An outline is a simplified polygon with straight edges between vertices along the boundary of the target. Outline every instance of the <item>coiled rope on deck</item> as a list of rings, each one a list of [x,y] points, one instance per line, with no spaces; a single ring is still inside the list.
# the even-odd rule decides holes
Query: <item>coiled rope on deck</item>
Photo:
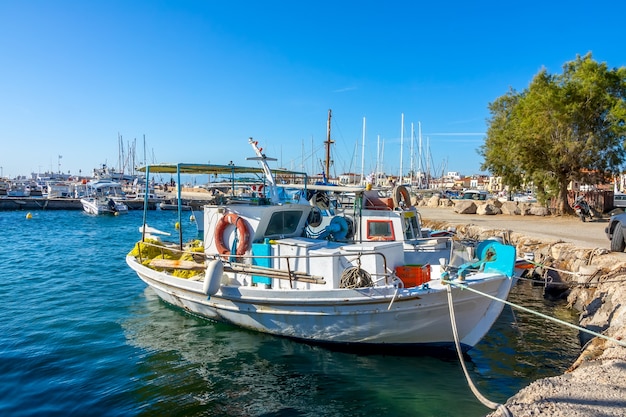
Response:
[[[448,304],[450,315],[451,325],[453,333],[456,350],[465,376],[469,386],[472,392],[479,401],[488,408],[501,411],[505,417],[512,417],[512,415],[506,406],[492,401],[483,396],[474,384],[468,371],[464,361],[457,328],[452,297],[451,285],[446,285],[447,290]],[[443,281],[449,283],[449,281]]]
[[[358,266],[355,266],[345,269],[341,275],[339,288],[360,288],[371,287],[373,286],[373,282],[369,273]]]

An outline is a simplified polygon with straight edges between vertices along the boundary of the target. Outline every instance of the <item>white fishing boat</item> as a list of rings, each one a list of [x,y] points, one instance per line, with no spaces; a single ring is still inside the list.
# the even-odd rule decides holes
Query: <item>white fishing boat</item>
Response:
[[[203,240],[182,244],[182,226],[176,243],[167,243],[157,231],[143,225],[141,239],[127,256],[127,263],[164,301],[199,316],[261,332],[308,342],[355,348],[413,351],[418,348],[452,347],[457,339],[464,350],[470,349],[487,333],[499,315],[510,290],[515,262],[515,248],[496,241],[488,241],[473,245],[447,238],[421,237],[415,209],[407,206],[384,210],[366,208],[364,203],[355,204],[352,235],[340,221],[331,220],[333,230],[323,236],[306,237],[306,229],[315,218],[313,205],[280,200],[274,177],[278,172],[282,179],[296,173],[269,169],[266,158],[253,140],[249,140],[261,165],[259,169],[233,166],[187,164],[146,166],[146,173],[186,174],[226,173],[237,174],[249,172],[265,174],[265,195],[245,200],[225,195],[220,203],[204,205],[204,229]]]
[[[128,207],[123,201],[125,197],[120,184],[116,182],[101,179],[96,181],[91,181],[86,184],[86,195],[80,199],[82,205],[85,212],[94,215],[110,214],[115,215],[124,214],[128,212]]]

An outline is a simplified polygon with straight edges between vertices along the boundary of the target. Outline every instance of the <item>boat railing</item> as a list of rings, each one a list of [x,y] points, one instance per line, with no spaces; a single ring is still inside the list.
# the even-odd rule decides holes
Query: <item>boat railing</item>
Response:
[[[326,259],[334,257],[341,258],[347,258],[351,266],[346,268],[346,270],[356,266],[351,263],[355,261],[357,262],[356,268],[361,269],[361,258],[364,256],[370,256],[381,257],[384,273],[369,272],[370,276],[374,276],[373,282],[379,283],[384,280],[384,284],[389,284],[394,273],[388,268],[385,254],[377,251],[366,251],[364,252],[358,252],[354,254],[339,253],[323,254],[290,255],[286,256],[280,255],[255,255],[243,256],[240,258],[255,259],[267,259],[284,260],[287,267],[287,272],[291,273],[291,267],[292,263],[299,259],[307,259],[322,258]],[[263,270],[271,270],[271,268],[255,266],[256,268],[260,268]],[[295,272],[296,274],[300,274],[302,272]],[[243,263],[243,265],[249,265],[244,263]],[[284,272],[286,271],[278,270]]]
[[[131,254],[137,258],[139,262],[152,268],[171,270],[191,271],[183,277],[188,278],[199,274],[206,269],[206,262],[212,260],[221,260],[224,264],[224,271],[229,272],[249,274],[279,279],[324,285],[325,283],[324,277],[312,275],[305,271],[294,270],[293,266],[298,259],[303,259],[341,257],[347,259],[350,266],[343,271],[351,270],[358,274],[361,270],[361,261],[364,256],[381,257],[383,274],[376,271],[366,271],[371,280],[371,287],[381,283],[387,285],[393,282],[394,272],[389,269],[385,254],[377,251],[371,251],[357,252],[353,254],[340,253],[296,255],[249,255],[233,256],[216,254],[212,255],[204,253],[200,246],[195,246],[196,250],[180,249],[178,244],[158,241],[143,240],[137,243]],[[253,264],[255,259],[272,259],[280,265],[286,265],[286,270],[262,266]]]

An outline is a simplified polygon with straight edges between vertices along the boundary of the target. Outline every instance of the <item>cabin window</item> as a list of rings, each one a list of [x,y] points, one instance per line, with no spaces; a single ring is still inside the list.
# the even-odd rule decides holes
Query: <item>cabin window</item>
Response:
[[[323,215],[321,210],[317,207],[313,207],[311,211],[308,216],[307,222],[309,226],[314,227],[318,227],[322,222],[322,217]]]
[[[408,215],[408,212],[405,218],[405,225],[404,236],[405,240],[410,240],[415,239],[420,237],[420,228],[417,220],[417,216],[413,215]]]
[[[282,211],[273,213],[271,217],[265,232],[265,236],[280,235],[278,236],[286,235],[290,235],[295,233],[302,215],[302,211]]]
[[[369,220],[367,223],[367,240],[395,240],[395,237],[391,221]]]

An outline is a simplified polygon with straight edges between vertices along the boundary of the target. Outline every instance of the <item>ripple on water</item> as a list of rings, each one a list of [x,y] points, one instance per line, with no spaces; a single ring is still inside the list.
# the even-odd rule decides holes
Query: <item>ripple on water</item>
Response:
[[[78,212],[40,211],[27,221],[23,212],[0,212],[0,244],[9,250],[0,250],[0,298],[3,302],[0,318],[0,414],[13,416],[66,415],[130,416],[134,415],[317,416],[458,416],[481,416],[489,412],[471,395],[457,361],[449,358],[354,355],[254,333],[192,317],[161,302],[125,264],[125,256],[137,239],[143,213],[134,212],[118,217],[94,217]],[[467,356],[472,376],[484,395],[495,401],[502,401],[534,378],[557,374],[566,369],[578,348],[576,335],[538,319],[506,310],[490,334]],[[554,314],[566,315],[559,304],[550,305],[530,286],[517,285],[511,297]],[[153,212],[151,226],[173,233],[177,218],[171,212]],[[185,239],[196,234],[192,225],[184,222]]]

